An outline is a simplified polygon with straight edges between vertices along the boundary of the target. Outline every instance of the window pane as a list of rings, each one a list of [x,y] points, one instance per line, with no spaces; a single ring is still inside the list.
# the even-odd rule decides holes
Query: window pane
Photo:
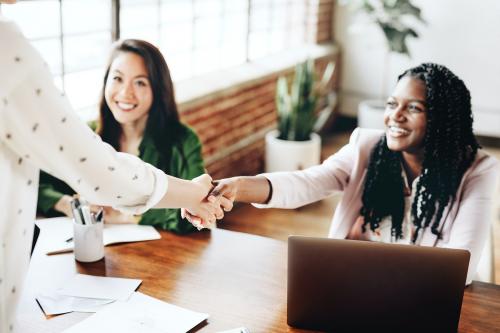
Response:
[[[40,40],[32,42],[32,44],[40,53],[49,66],[50,71],[54,75],[62,75],[62,61],[61,46],[60,41],[57,37],[53,39]]]
[[[12,19],[19,25],[25,36],[29,39],[33,39],[45,37],[55,37],[60,34],[59,3],[57,0],[42,0],[38,1],[20,2],[14,6],[8,5],[2,6],[2,13],[7,17]]]
[[[120,11],[120,23],[121,29],[125,30],[132,31],[136,28],[143,28],[147,27],[153,29],[158,29],[160,23],[159,20],[160,15],[158,1],[156,0],[146,0],[142,1],[132,0],[125,0],[121,2]]]
[[[199,75],[208,73],[216,70],[220,68],[221,64],[220,59],[220,49],[214,48],[203,48],[205,49],[200,49],[194,52],[193,59],[194,75]]]
[[[224,9],[225,13],[234,12],[240,12],[238,13],[244,12],[246,15],[248,8],[248,0],[232,0],[228,1],[224,1]]]
[[[87,32],[93,32],[106,30],[108,32],[111,28],[111,0],[63,0],[62,5],[63,33],[68,34]]]
[[[161,31],[161,48],[165,50],[170,53],[175,52],[185,52],[191,50],[193,46],[193,34],[192,27],[193,27],[191,22],[184,22],[186,23],[170,24],[163,27]]]
[[[252,8],[250,20],[250,30],[253,31],[265,31],[269,29],[271,20],[271,11],[269,6],[264,6],[262,7]]]
[[[202,19],[196,20],[195,25],[194,38],[195,48],[201,48],[206,46],[210,46],[215,47],[220,46],[222,39],[222,20],[218,17],[216,18],[212,18]]]
[[[165,53],[164,51],[164,55],[171,73],[172,78],[174,81],[178,81],[189,78],[193,75],[192,56],[192,52],[174,53]]]
[[[223,0],[194,0],[194,10],[196,18],[205,18],[210,17],[212,18],[220,16],[222,9],[222,4]]]
[[[129,38],[145,40],[155,45],[158,45],[160,40],[158,27],[150,27],[132,28],[122,29],[120,35],[121,39],[129,39]]]
[[[241,42],[241,41],[245,42],[247,33],[247,28],[248,16],[244,13],[240,13],[236,14],[230,15],[224,17],[223,26],[223,43]]]
[[[161,20],[162,24],[174,24],[180,22],[189,22],[191,25],[193,18],[193,5],[192,1],[184,0],[163,0],[161,3]]]
[[[65,75],[64,79],[65,83],[65,90],[67,95],[73,106],[77,110],[98,104],[99,99],[103,83],[104,69],[100,68],[101,69],[95,69],[79,72],[77,72]]]
[[[259,32],[255,32],[250,34],[249,39],[249,58],[253,60],[264,56],[268,54],[269,50],[269,34],[263,30]]]
[[[80,71],[81,70],[104,66],[107,60],[111,42],[111,38],[109,33],[96,33],[82,36],[64,37],[64,57],[65,71],[68,72]]]

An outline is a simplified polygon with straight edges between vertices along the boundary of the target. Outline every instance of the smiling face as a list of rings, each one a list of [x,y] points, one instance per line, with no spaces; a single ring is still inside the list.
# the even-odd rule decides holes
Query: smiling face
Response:
[[[153,102],[153,93],[148,74],[144,61],[141,56],[131,52],[120,52],[112,62],[110,67],[109,74],[106,81],[104,94],[106,102],[117,122],[123,125],[138,123],[147,119],[148,114]]]
[[[384,115],[384,121],[386,128],[386,136],[388,148],[393,151],[421,155],[423,152],[423,142],[426,134],[427,120],[427,110],[425,102],[426,98],[426,90],[425,85],[421,80],[410,77],[403,77],[398,83],[392,95],[388,98]]]

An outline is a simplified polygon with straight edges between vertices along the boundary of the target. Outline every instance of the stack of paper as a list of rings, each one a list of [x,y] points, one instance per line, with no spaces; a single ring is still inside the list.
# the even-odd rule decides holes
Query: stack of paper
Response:
[[[68,329],[63,333],[107,333],[111,332],[130,333],[146,332],[151,333],[184,333],[190,330],[201,322],[208,318],[208,314],[200,313],[185,309],[159,300],[141,293],[135,292],[127,302],[116,302],[104,308],[95,314]]]
[[[142,282],[141,280],[120,278],[104,277],[76,274],[63,286],[51,294],[48,293],[37,295],[37,300],[46,315],[52,315],[73,312],[95,312],[99,310],[104,306],[118,300],[123,301],[127,300]]]

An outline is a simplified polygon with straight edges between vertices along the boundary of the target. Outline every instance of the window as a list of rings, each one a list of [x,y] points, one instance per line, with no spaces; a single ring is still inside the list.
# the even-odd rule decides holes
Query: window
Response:
[[[117,38],[138,38],[147,40],[159,47],[166,59],[175,82],[181,80],[252,61],[289,48],[298,47],[306,42],[307,0],[38,0],[21,2],[13,6],[1,6],[2,13],[17,22],[25,34],[48,62],[57,85],[64,90],[75,108],[84,119],[91,119],[95,117],[105,66],[112,41]]]

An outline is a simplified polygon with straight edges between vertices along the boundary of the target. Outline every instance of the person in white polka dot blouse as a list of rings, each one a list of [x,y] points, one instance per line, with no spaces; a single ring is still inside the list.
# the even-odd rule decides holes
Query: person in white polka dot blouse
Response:
[[[109,145],[103,142],[73,111],[67,99],[53,84],[53,80],[45,62],[22,34],[16,24],[3,17],[0,12],[0,256],[0,333],[16,331],[15,315],[17,303],[28,266],[34,226],[37,198],[38,176],[41,169],[63,180],[79,193],[93,203],[114,208],[128,213],[139,214],[151,208],[185,208],[202,217],[204,223],[212,223],[223,216],[223,210],[229,202],[207,202],[206,197],[212,186],[209,175],[203,175],[192,181],[188,181],[169,176],[135,156],[117,152]],[[0,3],[12,3],[16,1],[0,0]]]

